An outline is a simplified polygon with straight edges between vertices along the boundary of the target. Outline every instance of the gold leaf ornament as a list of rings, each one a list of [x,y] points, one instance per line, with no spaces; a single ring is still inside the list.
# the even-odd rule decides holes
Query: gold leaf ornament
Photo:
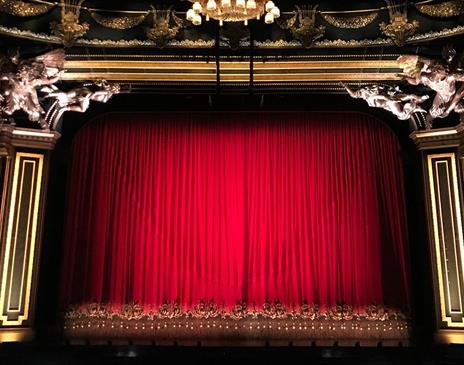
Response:
[[[335,27],[343,29],[357,29],[365,27],[370,24],[378,17],[379,13],[378,11],[373,11],[375,12],[363,13],[362,15],[342,14],[338,14],[320,13],[321,17],[328,23]]]
[[[50,10],[55,7],[55,4],[33,3],[15,0],[0,0],[0,11],[4,12],[10,15],[21,17],[31,17],[47,13]]]
[[[437,4],[417,4],[415,5],[418,11],[426,15],[433,17],[446,18],[451,17],[458,16],[464,13],[464,0],[452,0],[451,1],[447,1]]]
[[[89,11],[91,17],[99,24],[107,28],[123,30],[133,28],[141,24],[145,19],[149,13],[149,11],[143,14],[127,14],[115,16],[111,15],[106,15],[102,13],[95,11]]]

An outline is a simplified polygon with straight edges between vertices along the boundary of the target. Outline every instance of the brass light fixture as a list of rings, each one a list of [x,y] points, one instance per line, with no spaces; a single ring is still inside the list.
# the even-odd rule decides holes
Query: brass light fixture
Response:
[[[193,3],[192,8],[187,11],[186,18],[195,25],[201,25],[202,21],[201,15],[204,15],[207,21],[211,18],[219,21],[220,25],[223,25],[223,22],[239,22],[243,21],[247,25],[249,19],[260,19],[261,16],[265,15],[264,20],[266,24],[272,24],[276,18],[280,17],[280,11],[273,1],[261,0],[188,0]]]

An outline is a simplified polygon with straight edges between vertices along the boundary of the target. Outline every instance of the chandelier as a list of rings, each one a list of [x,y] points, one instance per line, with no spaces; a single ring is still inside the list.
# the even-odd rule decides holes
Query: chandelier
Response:
[[[223,25],[223,22],[236,22],[243,21],[247,25],[249,19],[258,19],[265,14],[264,20],[266,24],[270,24],[274,22],[274,20],[280,16],[280,11],[273,1],[261,0],[188,0],[193,3],[192,8],[187,11],[186,16],[187,20],[192,22],[195,25],[200,25],[202,21],[201,13],[204,15],[207,21],[211,18],[219,21],[220,25]]]

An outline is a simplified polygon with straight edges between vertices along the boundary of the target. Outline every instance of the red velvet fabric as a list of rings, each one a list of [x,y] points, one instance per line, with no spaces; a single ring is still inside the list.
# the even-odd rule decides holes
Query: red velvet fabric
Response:
[[[277,300],[288,306],[314,302],[324,307],[341,302],[360,307],[375,303],[405,308],[408,304],[407,238],[403,182],[399,145],[393,133],[379,121],[363,114],[315,113],[167,113],[163,114],[109,114],[85,127],[75,139],[72,152],[64,242],[62,301],[63,305],[92,301],[119,303],[137,302],[155,306],[167,301],[179,301],[185,308],[209,299],[227,307],[239,300],[258,305]]]

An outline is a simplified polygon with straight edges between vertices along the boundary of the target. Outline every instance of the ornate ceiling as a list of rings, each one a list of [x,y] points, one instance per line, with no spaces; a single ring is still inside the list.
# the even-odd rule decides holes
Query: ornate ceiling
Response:
[[[346,93],[345,86],[358,87],[374,84],[398,86],[407,94],[411,88],[399,75],[403,70],[396,61],[400,55],[418,55],[440,60],[444,44],[456,49],[455,66],[460,70],[463,64],[464,38],[464,0],[433,1],[429,0],[383,0],[347,2],[320,0],[290,1],[274,0],[282,15],[272,24],[267,24],[262,20],[251,20],[249,24],[226,22],[222,26],[215,20],[208,21],[202,16],[202,25],[196,26],[186,20],[186,12],[192,5],[191,1],[64,0],[53,2],[46,0],[0,0],[0,51],[11,51],[19,46],[22,57],[32,57],[57,48],[65,48],[64,72],[60,81],[64,90],[69,90],[91,81],[105,80],[121,85],[120,93],[204,94],[213,95],[238,93],[262,95],[272,93]],[[420,95],[425,90],[415,88]]]
[[[386,0],[347,2],[323,1],[275,1],[281,10],[281,17],[273,24],[267,25],[262,21],[252,20],[248,26],[238,23],[225,23],[222,27],[212,20],[196,27],[185,19],[185,12],[192,4],[188,1],[140,1],[62,0],[58,2],[39,0],[18,1],[14,0],[0,0],[0,33],[9,37],[22,38],[53,44],[78,47],[195,49],[225,48],[246,49],[252,47],[259,49],[326,49],[403,46],[425,43],[438,39],[458,36],[464,33],[464,4],[462,0],[435,1],[425,0],[420,1]]]

